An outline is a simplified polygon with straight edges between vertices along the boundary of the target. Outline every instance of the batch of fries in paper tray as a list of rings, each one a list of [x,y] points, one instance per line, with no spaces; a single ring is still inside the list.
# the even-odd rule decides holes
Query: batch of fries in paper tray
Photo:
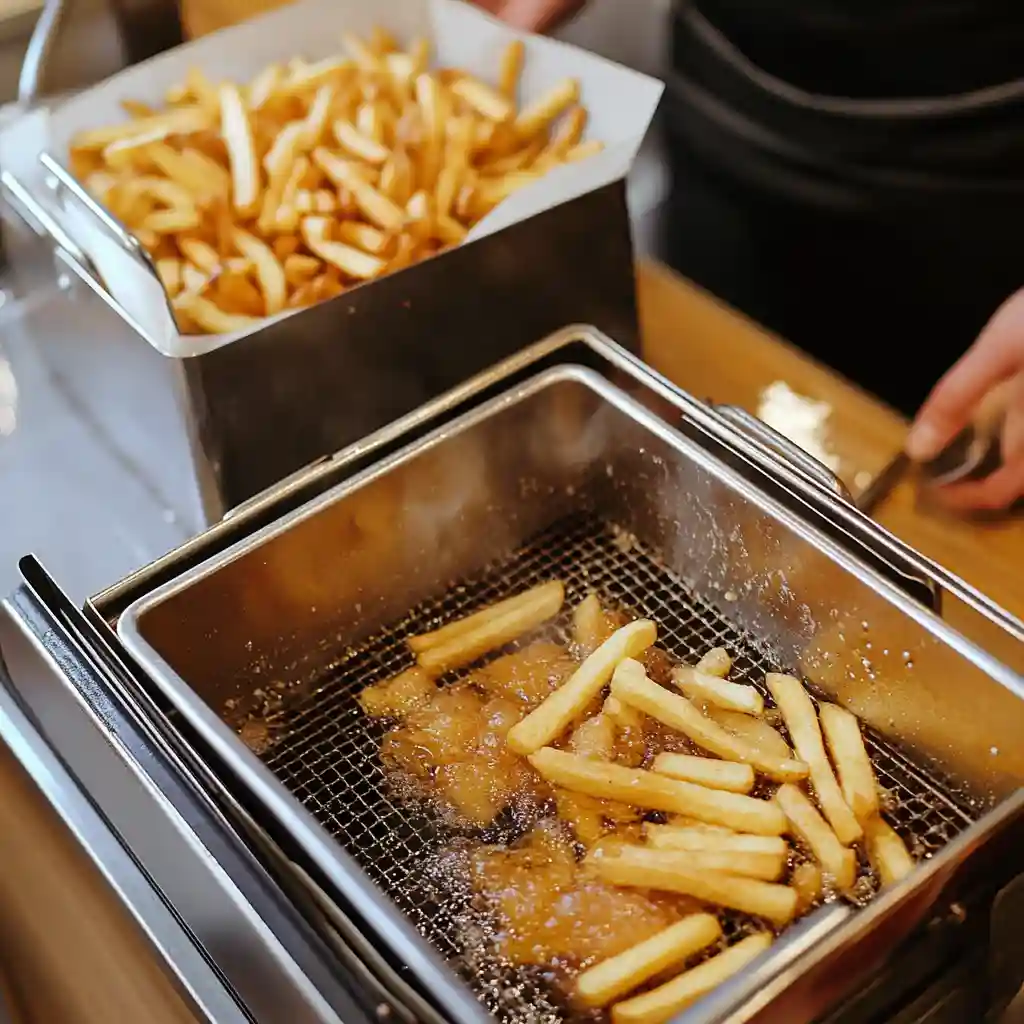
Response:
[[[305,0],[168,52],[34,117],[36,124],[0,141],[0,156],[26,166],[43,150],[63,164],[148,252],[152,266],[132,256],[71,196],[59,200],[67,231],[89,257],[112,294],[166,355],[197,354],[311,304],[502,228],[626,175],[660,96],[662,84],[557,41],[518,34],[459,0]]]

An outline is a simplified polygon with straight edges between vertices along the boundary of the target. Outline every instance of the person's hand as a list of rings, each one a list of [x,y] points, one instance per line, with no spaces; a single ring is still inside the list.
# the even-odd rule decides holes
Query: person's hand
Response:
[[[514,27],[524,30],[541,33],[553,30],[584,6],[585,0],[472,0],[473,3],[495,15]]]
[[[997,391],[1006,409],[1001,436],[1002,466],[983,480],[952,485],[940,491],[942,503],[957,509],[998,510],[1005,508],[1024,495],[1024,292],[1022,288],[1000,307],[969,350],[940,380],[918,414],[906,443],[907,454],[916,461],[926,461],[936,456],[970,422]]]

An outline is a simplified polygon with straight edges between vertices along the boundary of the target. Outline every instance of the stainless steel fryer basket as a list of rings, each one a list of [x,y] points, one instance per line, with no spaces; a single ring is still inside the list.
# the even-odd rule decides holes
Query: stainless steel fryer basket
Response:
[[[879,765],[905,787],[906,829],[934,856],[905,884],[850,919],[840,931],[851,939],[957,863],[999,823],[1017,812],[1020,765],[1011,739],[1022,721],[1019,678],[959,636],[865,565],[597,374],[570,365],[548,371],[471,412],[141,600],[120,616],[119,629],[126,646],[185,716],[341,891],[356,896],[384,939],[437,993],[437,960],[331,837],[330,808],[360,801],[357,773],[372,772],[373,744],[345,775],[337,771],[345,737],[323,735],[332,727],[358,745],[352,691],[397,669],[401,637],[423,621],[449,617],[529,581],[531,571],[566,573],[576,594],[593,584],[613,602],[653,613],[669,636],[672,652],[683,657],[725,636],[745,654],[741,664],[755,682],[767,667],[796,668],[828,694],[857,710],[873,728]],[[287,681],[295,720],[261,763],[220,720],[227,701],[252,701],[254,691]],[[305,747],[333,777],[330,790],[316,789],[308,761],[289,779],[285,755],[306,725],[325,745]],[[387,891],[389,879],[372,867],[394,835],[379,823],[356,858]],[[456,986],[442,987],[440,998],[455,1019],[474,1019],[475,1007]],[[773,976],[794,956],[794,945],[782,943],[757,973],[761,979]],[[957,784],[938,789],[912,762],[936,766]],[[825,913],[837,927],[847,914]],[[477,587],[448,584],[476,578]]]

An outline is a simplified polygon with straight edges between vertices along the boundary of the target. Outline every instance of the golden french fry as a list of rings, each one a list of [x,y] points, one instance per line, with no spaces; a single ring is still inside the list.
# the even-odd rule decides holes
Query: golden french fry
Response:
[[[468,233],[466,229],[450,216],[438,215],[435,222],[436,237],[447,246],[455,246],[461,244],[465,239]]]
[[[271,316],[284,309],[287,293],[287,285],[283,267],[271,248],[254,235],[240,229],[235,232],[233,239],[234,244],[240,254],[253,265],[260,288],[263,294],[266,315]]]
[[[722,852],[755,854],[785,861],[789,854],[789,847],[785,839],[780,836],[765,836],[737,833],[717,827],[710,827],[698,824],[692,825],[659,824],[648,823],[643,827],[648,844],[654,848],[663,849],[685,850],[695,852]]]
[[[80,132],[72,139],[71,146],[77,151],[101,150],[114,143],[124,139],[145,137],[147,141],[157,141],[172,135],[187,135],[210,127],[212,119],[209,113],[197,106],[178,108],[155,115],[137,119],[102,128]]]
[[[677,892],[709,903],[766,918],[779,926],[789,923],[795,914],[798,900],[796,891],[788,886],[693,866],[693,853],[659,850],[635,846],[618,846],[600,855],[588,857],[588,862],[598,876],[615,885]]]
[[[323,265],[321,261],[315,257],[308,256],[298,253],[292,253],[284,257],[283,264],[286,280],[289,285],[296,286],[309,281],[319,273]]]
[[[604,714],[611,718],[619,729],[642,728],[642,715],[635,709],[623,704],[617,697],[609,696],[605,700],[603,707]]]
[[[183,286],[181,261],[174,258],[164,258],[156,261],[156,270],[165,290],[171,299],[180,292]]]
[[[139,176],[120,183],[118,187],[119,197],[122,202],[130,203],[134,199],[144,196],[151,198],[171,208],[188,209],[194,207],[194,197],[187,189],[172,181],[162,178],[150,176]]]
[[[525,46],[521,40],[516,39],[509,42],[502,54],[499,65],[498,82],[498,93],[514,103],[518,90],[519,82],[524,62]]]
[[[764,698],[753,686],[726,681],[716,676],[707,674],[693,668],[681,667],[672,671],[672,679],[676,686],[693,701],[715,705],[724,709],[754,715],[762,715],[764,708]]]
[[[178,238],[178,248],[183,256],[207,275],[213,275],[219,270],[221,263],[221,258],[217,251],[207,243],[197,238],[191,238],[186,236]]]
[[[386,196],[365,180],[365,176],[349,162],[322,148],[313,151],[313,160],[336,185],[350,190],[358,207],[367,219],[385,230],[398,232],[404,227],[406,220],[406,212]]]
[[[564,589],[558,580],[549,585],[535,588],[530,599],[505,610],[500,614],[476,623],[473,627],[454,634],[418,653],[418,662],[421,668],[429,674],[436,676],[471,663],[486,654],[508,644],[541,625],[558,614],[564,600]]]
[[[226,270],[217,275],[213,283],[213,292],[212,297],[220,308],[229,313],[257,317],[266,315],[265,302],[260,292],[244,273]]]
[[[727,731],[703,715],[687,698],[671,692],[649,679],[640,663],[632,662],[619,668],[612,682],[612,694],[628,704],[681,732],[700,747],[726,760],[749,764],[757,771],[779,781],[798,781],[808,776],[808,766],[800,761],[778,758],[765,753],[762,749],[751,746],[738,736]]]
[[[460,619],[456,620],[437,630],[407,638],[406,643],[415,654],[450,643],[455,639],[474,632],[484,626],[513,612],[557,597],[559,611],[564,597],[564,585],[557,579],[536,586]]]
[[[528,140],[544,130],[568,108],[579,101],[580,91],[579,83],[574,79],[566,79],[557,84],[518,114],[514,122],[515,132],[520,139]]]
[[[799,679],[788,675],[769,673],[766,677],[766,683],[782,715],[797,754],[808,766],[812,786],[825,816],[843,845],[849,845],[857,841],[863,834],[861,827],[844,798],[826,755],[817,716],[810,698]]]
[[[184,312],[205,331],[212,334],[227,334],[251,330],[262,318],[228,313],[222,310],[212,301],[192,293],[183,293],[175,300],[176,308]]]
[[[604,639],[606,620],[597,594],[591,593],[573,610],[573,641],[578,651],[585,656],[597,648]]]
[[[508,747],[519,754],[530,754],[556,739],[574,719],[581,715],[609,681],[621,661],[638,655],[654,644],[657,636],[656,626],[652,621],[641,619],[620,628],[589,656],[568,680],[511,729],[507,737]]]
[[[386,263],[377,257],[343,243],[327,239],[326,230],[329,223],[325,217],[317,216],[304,217],[301,223],[301,232],[307,248],[325,262],[335,267],[347,276],[359,280],[366,280],[380,275],[386,268]]]
[[[820,866],[826,881],[842,892],[852,887],[856,877],[856,856],[852,850],[842,845],[830,826],[821,816],[808,797],[796,786],[785,784],[776,793],[775,798],[789,821],[793,834],[808,847]]]
[[[815,863],[810,861],[806,861],[794,867],[790,881],[791,886],[798,892],[799,900],[798,914],[803,914],[821,900],[824,889],[822,874],[820,867]]]
[[[784,852],[764,852],[757,850],[747,850],[723,845],[716,849],[710,844],[704,849],[687,849],[674,843],[673,826],[662,826],[666,832],[648,832],[648,848],[678,854],[694,869],[702,869],[772,882],[778,881],[786,870],[789,846],[780,837],[746,836],[728,832],[721,834],[724,839],[737,839],[777,841]],[[655,829],[659,826],[646,825],[645,829]]]
[[[356,157],[372,164],[383,164],[389,159],[390,153],[386,147],[372,138],[363,134],[352,122],[342,119],[333,122],[332,130],[335,138],[341,148]]]
[[[780,808],[768,801],[755,799],[744,795],[716,790],[669,778],[649,771],[593,761],[549,747],[544,747],[529,756],[530,762],[542,777],[564,788],[593,797],[616,800],[633,806],[689,816],[710,823],[757,835],[780,835],[786,830],[786,819]]]
[[[619,954],[599,963],[580,974],[576,982],[576,996],[583,1005],[590,1007],[604,1006],[652,978],[683,963],[692,956],[716,942],[721,936],[721,926],[711,914],[698,913],[689,916]]]
[[[217,87],[211,83],[202,70],[196,67],[191,67],[187,73],[186,78],[186,85],[190,94],[200,106],[211,113],[216,113],[220,105],[220,99]]]
[[[915,867],[914,860],[900,836],[880,817],[875,817],[865,823],[866,844],[870,862],[883,887],[894,884],[911,874]]]
[[[255,112],[260,110],[279,88],[285,77],[284,68],[279,64],[271,64],[258,74],[249,85],[245,96],[248,109]]]
[[[210,284],[211,276],[188,262],[181,267],[182,283],[182,290],[191,294],[201,294]]]
[[[754,769],[748,764],[683,754],[669,753],[661,753],[655,758],[652,767],[655,772],[680,780],[691,782],[711,788],[740,793],[750,793],[755,781]]]
[[[206,153],[200,150],[186,147],[180,152],[183,160],[197,171],[207,183],[209,193],[225,197],[230,195],[231,183],[230,174],[226,166],[222,165]]]
[[[879,801],[876,777],[864,744],[858,719],[846,710],[834,704],[822,703],[819,707],[819,719],[839,780],[844,799],[859,821],[863,822],[879,814]]]
[[[572,163],[579,162],[599,154],[604,150],[604,145],[603,141],[595,139],[579,143],[565,152],[562,160],[566,163]]]
[[[696,670],[705,674],[722,678],[727,676],[732,666],[732,659],[727,650],[721,647],[717,647],[706,652],[697,663]]]
[[[155,210],[143,217],[139,224],[139,229],[161,235],[176,234],[180,232],[188,231],[198,228],[202,222],[199,212],[193,207],[174,208]]]
[[[735,975],[771,946],[772,938],[767,932],[746,937],[723,952],[661,986],[634,998],[612,1006],[612,1024],[663,1024]]]
[[[219,92],[220,102],[221,130],[228,149],[232,182],[232,201],[235,211],[244,217],[256,212],[260,196],[260,174],[251,125],[240,91],[236,85],[222,85]]]
[[[514,114],[514,107],[511,101],[499,91],[469,75],[458,78],[450,87],[450,92],[476,113],[492,121],[501,123],[510,120]]]
[[[343,221],[338,226],[337,231],[339,240],[376,255],[383,255],[390,245],[390,239],[386,234],[368,224],[354,221]]]
[[[782,759],[793,759],[793,753],[789,745],[780,733],[763,719],[737,712],[729,711],[712,706],[705,705],[703,709],[704,715],[729,732],[740,738],[752,747],[771,757]]]

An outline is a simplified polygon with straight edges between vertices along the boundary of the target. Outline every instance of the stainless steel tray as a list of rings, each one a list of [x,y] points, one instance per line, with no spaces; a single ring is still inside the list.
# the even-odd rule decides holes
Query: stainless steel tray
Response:
[[[871,943],[876,959],[926,915],[947,881],[1020,810],[1022,756],[1013,741],[1024,721],[1021,678],[907,594],[932,602],[940,590],[966,626],[1019,647],[1024,627],[860,517],[813,467],[774,463],[766,446],[678,392],[595,333],[577,329],[547,342],[545,351],[597,355],[604,373],[571,364],[540,371],[287,514],[273,516],[281,494],[268,495],[219,531],[242,539],[185,572],[181,555],[99,600],[111,609],[140,586],[147,595],[117,613],[124,644],[281,836],[288,837],[418,976],[453,1020],[479,1020],[480,1010],[409,923],[368,879],[374,856],[392,837],[387,828],[367,826],[376,843],[360,848],[335,820],[340,792],[356,804],[361,785],[372,784],[350,691],[388,673],[397,646],[392,628],[413,608],[436,618],[461,610],[496,591],[450,590],[452,581],[481,579],[486,566],[545,565],[570,554],[573,564],[616,567],[604,580],[614,599],[651,609],[676,640],[677,654],[727,628],[746,651],[748,669],[795,668],[825,693],[856,710],[872,729],[875,744],[906,791],[906,827],[933,853],[909,880],[854,914],[834,906],[810,916],[723,996],[685,1018],[693,1021],[744,1020],[755,1003],[806,986],[829,959],[859,951],[860,963],[844,979],[863,975],[865,939],[886,923],[885,939]],[[262,761],[245,748],[219,716],[228,698],[246,699],[262,684],[281,679],[296,683],[305,700],[292,724],[300,757],[289,759],[287,735]],[[321,764],[334,772],[346,748],[361,770],[318,789],[300,733],[335,698]],[[623,561],[602,545],[594,523],[613,523],[640,538],[636,561]],[[294,495],[331,474],[326,464],[287,485]],[[442,606],[423,603],[452,592],[462,596]],[[376,879],[391,886],[386,867],[377,864]],[[350,839],[348,853],[331,834]],[[478,390],[501,383],[495,373]]]

